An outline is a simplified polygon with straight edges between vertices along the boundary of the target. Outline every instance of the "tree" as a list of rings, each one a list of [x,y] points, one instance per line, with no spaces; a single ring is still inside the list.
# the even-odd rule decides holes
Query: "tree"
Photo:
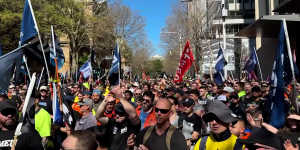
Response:
[[[188,33],[187,13],[187,9],[181,5],[178,2],[172,5],[172,11],[171,15],[167,18],[166,22],[166,26],[162,29],[161,34],[161,47],[165,49],[166,53],[165,59],[163,63],[163,71],[164,71],[169,74],[175,74],[175,72],[178,66],[179,61],[184,44],[187,39]]]

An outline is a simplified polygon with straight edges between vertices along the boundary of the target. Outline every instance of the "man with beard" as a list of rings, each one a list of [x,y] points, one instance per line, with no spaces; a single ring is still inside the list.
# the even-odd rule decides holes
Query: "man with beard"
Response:
[[[116,88],[112,90],[112,91],[116,97],[116,98],[120,100],[120,103],[116,104],[114,109],[115,111],[116,117],[114,118],[109,118],[104,115],[104,112],[105,108],[109,101],[107,97],[104,100],[99,107],[97,114],[99,114],[98,120],[107,128],[109,137],[108,136],[110,143],[111,141],[109,148],[111,150],[123,150],[126,148],[127,144],[127,138],[132,134],[134,135],[138,133],[141,125],[141,123],[136,113],[135,109],[128,101],[123,98],[121,92],[120,88]]]
[[[0,104],[0,150],[10,150],[12,149],[13,141],[15,130],[17,126],[17,109],[15,105],[8,101],[3,101]],[[43,147],[41,141],[42,139],[35,130],[33,132],[29,132],[21,134],[17,139],[17,143],[15,147],[14,148],[15,150],[24,149],[28,149],[43,150]]]
[[[138,116],[141,121],[141,129],[145,128],[149,126],[152,126],[156,124],[155,113],[153,108],[154,94],[150,91],[145,91],[143,95],[143,102],[141,107],[137,107],[136,110]]]
[[[148,127],[144,129],[137,135],[136,139],[136,141],[134,136],[132,135],[128,138],[127,142],[128,148],[136,148],[140,150],[186,150],[187,146],[185,142],[184,137],[180,131],[170,124],[169,118],[172,112],[171,109],[172,105],[170,101],[166,98],[160,98],[155,106],[155,113],[157,122],[155,126]]]

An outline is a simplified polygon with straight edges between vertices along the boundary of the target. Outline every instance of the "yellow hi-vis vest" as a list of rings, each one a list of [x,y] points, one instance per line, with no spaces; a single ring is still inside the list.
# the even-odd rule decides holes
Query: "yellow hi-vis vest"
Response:
[[[202,138],[198,140],[194,147],[194,150],[239,150],[243,149],[243,145],[237,146],[236,139],[237,141],[237,136],[236,136],[232,134],[228,139],[219,142],[215,140],[212,136],[213,135],[206,136],[206,137],[202,137]],[[201,140],[203,139],[205,138],[206,142],[204,144],[203,142],[203,147],[200,146]]]

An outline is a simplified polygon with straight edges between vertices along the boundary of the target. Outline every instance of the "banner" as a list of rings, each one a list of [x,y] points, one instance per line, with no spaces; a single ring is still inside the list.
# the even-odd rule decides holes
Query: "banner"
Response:
[[[180,59],[179,66],[177,69],[176,74],[174,80],[175,83],[182,82],[182,79],[184,75],[191,66],[194,60],[193,54],[191,48],[190,49],[190,45],[189,41],[187,41],[182,54]]]

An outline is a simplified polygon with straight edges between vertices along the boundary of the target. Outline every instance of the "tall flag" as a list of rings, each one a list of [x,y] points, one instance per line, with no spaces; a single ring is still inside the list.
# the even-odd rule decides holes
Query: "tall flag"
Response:
[[[117,44],[114,50],[114,52],[112,64],[108,74],[108,78],[110,85],[118,85],[120,81],[120,67],[121,61],[119,48],[118,44]]]
[[[179,66],[178,66],[174,80],[175,83],[182,82],[184,74],[186,73],[191,66],[194,60],[194,58],[190,45],[189,41],[187,41],[182,54],[180,58]]]
[[[55,60],[56,57],[58,68],[59,69],[61,69],[63,67],[65,60],[64,54],[62,49],[59,44],[59,40],[55,34],[53,30],[53,32],[54,40],[51,45],[50,50],[50,62],[51,66],[56,67]],[[54,52],[54,47],[55,47],[55,51]],[[54,45],[55,43],[55,46],[53,46]]]
[[[15,71],[13,70],[19,70],[19,68],[22,62],[22,56],[23,54],[22,49],[21,49],[8,53],[0,57],[0,78],[0,89],[4,89],[6,90],[8,88],[10,79],[11,79]],[[15,78],[17,78],[16,76]]]
[[[92,72],[92,68],[90,60],[86,61],[83,65],[84,66],[81,66],[79,70],[81,74],[82,74],[85,79],[86,79],[91,76]]]
[[[224,68],[226,64],[227,66],[227,63],[224,56],[222,49],[223,48],[220,48],[218,54],[215,67],[216,73],[214,75],[214,80],[217,85],[222,85],[225,80],[224,75]]]
[[[257,79],[255,72],[255,69],[258,63],[258,60],[256,56],[256,52],[255,48],[252,48],[252,50],[249,58],[246,62],[244,69],[248,72],[250,80],[251,79]]]
[[[23,45],[25,42],[38,34],[37,29],[37,25],[35,21],[35,18],[31,3],[31,1],[29,0],[25,0],[25,3],[23,13],[23,17],[21,25],[20,43],[20,45]]]
[[[289,64],[285,65],[286,64],[284,63],[289,61],[287,54],[286,44],[285,37],[285,33],[284,28],[282,22],[279,37],[279,42],[277,50],[275,56],[275,58],[272,71],[271,84],[271,99],[270,99],[272,104],[271,107],[271,111],[270,124],[276,128],[280,128],[284,126],[285,122],[285,117],[287,113],[288,109],[285,105],[284,98],[285,85],[287,81],[284,76],[289,75],[284,71],[290,66]]]
[[[58,97],[57,93],[59,92],[56,90],[56,86],[54,82],[52,82],[53,93],[52,94],[52,102],[53,118],[53,123],[56,124],[62,124],[63,118],[62,114],[60,110],[60,106]]]

